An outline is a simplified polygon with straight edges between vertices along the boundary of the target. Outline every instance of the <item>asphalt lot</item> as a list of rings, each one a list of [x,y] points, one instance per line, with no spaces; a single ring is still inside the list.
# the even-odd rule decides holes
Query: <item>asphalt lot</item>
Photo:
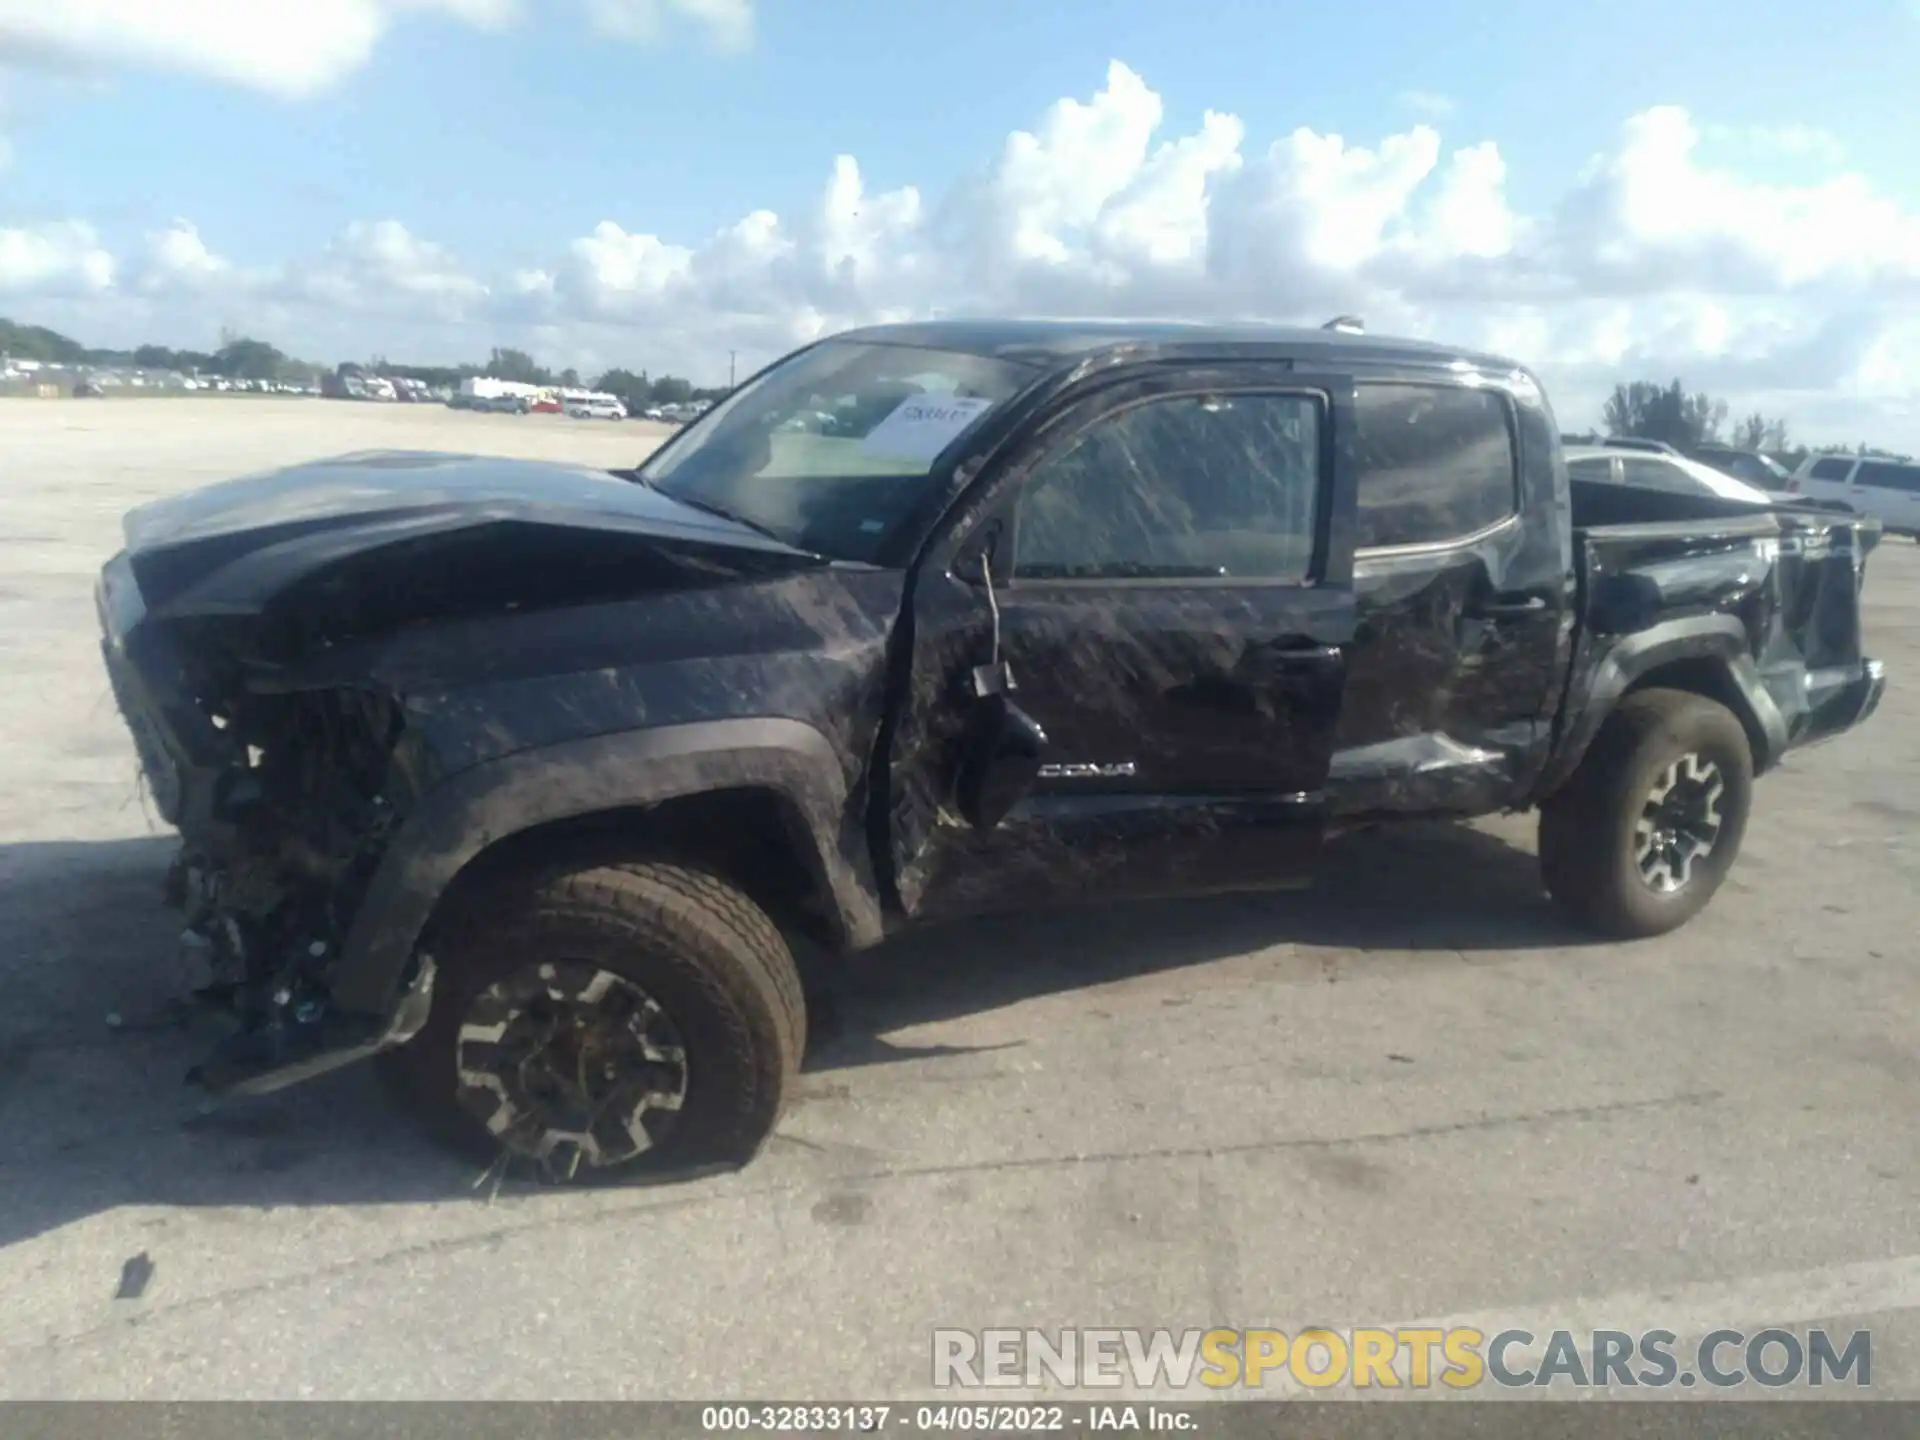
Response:
[[[759,1162],[737,1175],[669,1187],[491,1194],[390,1115],[359,1071],[203,1117],[180,1079],[201,1042],[164,1017],[178,974],[157,884],[170,844],[142,812],[131,751],[98,668],[90,587],[126,508],[144,498],[295,459],[373,447],[468,449],[622,463],[652,445],[650,427],[339,403],[268,400],[0,404],[0,983],[0,1397],[903,1397],[929,1393],[933,1326],[1389,1325],[1443,1316],[1499,1325],[1707,1329],[1821,1322],[1874,1330],[1874,1392],[1920,1396],[1920,977],[1920,550],[1890,539],[1869,563],[1868,638],[1894,675],[1886,703],[1864,731],[1798,757],[1763,783],[1743,859],[1710,912],[1676,936],[1632,946],[1590,944],[1556,924],[1537,890],[1528,820],[1363,837],[1339,846],[1317,891],[970,925],[861,958],[820,1028],[802,1099]],[[115,1299],[126,1261],[144,1255],[154,1268],[139,1298]]]

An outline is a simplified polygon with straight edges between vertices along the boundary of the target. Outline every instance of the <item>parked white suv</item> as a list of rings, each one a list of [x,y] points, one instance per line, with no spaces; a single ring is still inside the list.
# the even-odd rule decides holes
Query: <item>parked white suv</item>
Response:
[[[1880,520],[1885,531],[1920,539],[1920,465],[1876,456],[1841,455],[1809,455],[1797,468],[1787,486],[1787,493],[1808,504],[1870,515]]]
[[[566,415],[578,419],[594,419],[625,420],[628,413],[623,403],[616,398],[608,396],[588,396],[567,399],[563,407]]]

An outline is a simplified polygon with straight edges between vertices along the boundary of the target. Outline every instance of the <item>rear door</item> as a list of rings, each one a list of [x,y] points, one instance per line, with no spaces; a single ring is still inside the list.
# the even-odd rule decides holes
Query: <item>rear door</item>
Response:
[[[1355,417],[1357,638],[1353,647],[1332,784],[1337,808],[1349,814],[1486,813],[1516,803],[1547,754],[1570,624],[1567,525],[1555,473],[1556,447],[1543,415],[1483,376],[1456,373],[1444,376],[1359,378]],[[1629,466],[1647,457],[1624,451],[1615,460]]]
[[[1326,784],[1353,632],[1351,475],[1342,435],[1351,419],[1351,379],[1300,375],[1281,365],[1187,367],[1112,385],[1072,403],[1007,459],[947,552],[952,557],[992,539],[1001,651],[1014,676],[1013,700],[1047,731],[1045,769],[1027,800],[993,831],[972,831],[942,813],[967,671],[991,649],[989,597],[939,564],[923,570],[914,592],[913,696],[894,742],[891,850],[900,903],[911,916],[933,916],[1081,898],[1145,896],[1282,885],[1310,868],[1326,819]]]

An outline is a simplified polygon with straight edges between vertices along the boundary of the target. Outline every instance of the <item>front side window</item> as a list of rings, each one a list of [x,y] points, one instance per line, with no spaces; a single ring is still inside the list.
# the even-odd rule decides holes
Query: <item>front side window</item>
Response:
[[[1320,498],[1323,403],[1311,394],[1238,394],[1171,397],[1149,401],[1101,419],[1061,451],[1042,460],[1026,478],[1018,516],[1014,568],[1015,579],[1237,579],[1304,582],[1312,572]]]
[[[1811,478],[1824,481],[1840,481],[1846,478],[1854,463],[1852,459],[1841,457],[1831,457],[1816,461],[1809,472]]]
[[[1570,479],[1589,482],[1610,482],[1612,478],[1611,459],[1604,457],[1588,457],[1568,461],[1567,468]]]
[[[872,561],[922,500],[938,456],[1034,380],[1036,371],[1026,365],[965,353],[899,345],[830,341],[797,353],[739,388],[656,453],[638,472],[643,482],[689,505],[728,514],[792,545],[837,559]]]
[[[1472,535],[1515,514],[1517,501],[1516,455],[1505,399],[1495,392],[1469,387],[1383,383],[1359,385],[1356,396],[1356,453],[1358,464],[1358,545],[1364,548],[1441,543]]]

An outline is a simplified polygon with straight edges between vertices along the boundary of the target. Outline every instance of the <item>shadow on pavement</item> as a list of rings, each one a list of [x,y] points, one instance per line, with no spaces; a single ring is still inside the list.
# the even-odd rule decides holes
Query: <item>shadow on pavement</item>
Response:
[[[221,1025],[177,1003],[193,980],[173,957],[178,920],[160,904],[161,879],[174,842],[170,839],[0,846],[0,969],[9,1002],[0,1013],[0,1246],[120,1205],[271,1207],[382,1204],[472,1198],[478,1178],[468,1166],[439,1154],[381,1098],[365,1065],[272,1095],[208,1112],[183,1078]],[[964,922],[896,940],[813,977],[814,1032],[807,1070],[817,1072],[905,1061],[944,1051],[890,1045],[883,1036],[901,1028],[1293,944],[1418,961],[1418,952],[1529,949],[1577,942],[1547,911],[1532,855],[1474,828],[1421,825],[1353,837],[1331,846],[1314,890],[1078,909]],[[1309,969],[1326,950],[1311,950],[1296,961]]]

